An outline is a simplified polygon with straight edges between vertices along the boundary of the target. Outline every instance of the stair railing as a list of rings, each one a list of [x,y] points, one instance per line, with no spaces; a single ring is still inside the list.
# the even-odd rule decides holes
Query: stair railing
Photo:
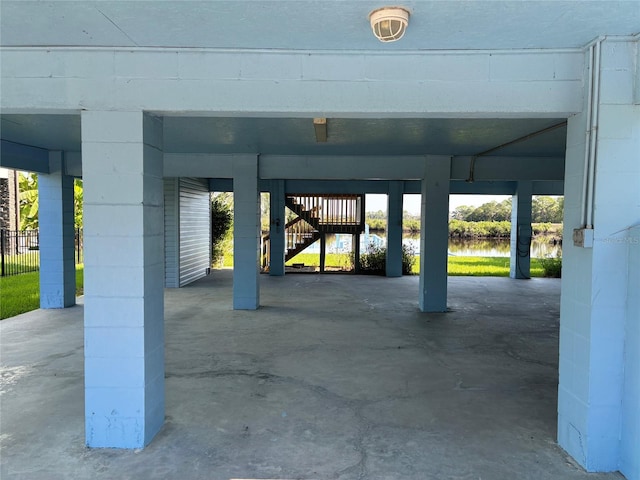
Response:
[[[289,222],[285,226],[285,247],[287,251],[296,249],[299,245],[303,243],[314,235],[316,231],[313,226],[308,223],[301,217],[297,217],[297,218]]]

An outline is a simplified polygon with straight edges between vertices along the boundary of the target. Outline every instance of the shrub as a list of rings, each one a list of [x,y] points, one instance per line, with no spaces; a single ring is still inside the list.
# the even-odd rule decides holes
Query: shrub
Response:
[[[544,277],[557,278],[561,278],[562,264],[562,257],[550,257],[542,258],[538,259],[539,262],[543,269],[543,273]]]
[[[384,274],[386,270],[386,248],[382,247],[378,247],[370,243],[365,252],[360,254],[360,269],[365,272],[380,274]]]
[[[413,275],[413,268],[416,262],[415,250],[413,246],[406,244],[402,244],[402,275]]]
[[[219,266],[223,264],[225,254],[229,254],[232,247],[231,229],[233,221],[233,215],[229,197],[225,195],[219,195],[213,198],[211,205],[211,230],[212,252],[212,265]]]
[[[386,254],[387,252],[385,247],[378,247],[371,244],[367,247],[366,252],[360,254],[360,269],[364,272],[382,275],[385,275],[386,271]],[[402,271],[403,275],[411,275],[413,267],[416,261],[415,251],[411,245],[402,244]]]

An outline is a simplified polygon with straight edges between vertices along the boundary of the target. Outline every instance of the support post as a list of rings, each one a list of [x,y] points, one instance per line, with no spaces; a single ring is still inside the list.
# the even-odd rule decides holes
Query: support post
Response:
[[[424,178],[422,182],[421,227],[419,298],[419,309],[424,312],[445,312],[447,308],[447,276],[448,242],[449,191],[451,163],[451,156],[432,156],[426,156]]]
[[[640,230],[637,225],[640,218],[638,147],[640,143],[640,109],[633,102],[633,84],[640,80],[636,66],[638,41],[605,40],[595,44],[586,56],[594,87],[589,96],[593,101],[591,107],[568,119],[565,186],[564,231],[560,326],[560,347],[558,405],[558,443],[589,472],[618,470],[630,480],[640,480],[640,416],[637,411],[640,400],[640,332],[638,325],[640,309],[637,292],[640,284]],[[572,242],[573,231],[586,225],[593,224],[593,243]],[[593,186],[593,191],[584,195],[583,182]]]
[[[285,227],[286,223],[285,206],[285,180],[273,180],[270,195],[270,212],[269,257],[270,261],[269,270],[269,275],[274,276],[281,276],[285,275]]]
[[[152,440],[163,424],[165,411],[164,376],[164,257],[162,119],[138,112],[99,111],[82,111],[82,153],[84,188],[85,298],[84,318],[85,326],[85,413],[86,442],[89,447],[142,448]]]
[[[5,257],[6,253],[5,249],[6,245],[6,230],[4,229],[0,229],[0,247],[1,267],[0,276],[4,277],[6,272],[5,271]]]
[[[323,232],[320,237],[320,273],[324,273],[325,271],[326,259],[326,236]]]
[[[75,299],[76,279],[75,275],[74,216],[74,178],[64,174],[64,166],[63,153],[59,151],[51,151],[49,155],[49,174],[40,174],[38,178],[39,209],[40,263],[40,309],[64,308],[75,305]]]
[[[354,269],[355,273],[360,273],[361,269],[360,254],[361,256],[360,241],[360,233],[357,233],[352,236],[353,249],[354,255]]]
[[[258,180],[258,157],[250,155],[234,156],[233,171],[234,209],[234,264],[233,287],[233,307],[237,310],[256,310],[259,306],[259,288],[260,254],[259,244],[260,232],[260,194]]]
[[[532,234],[532,227],[531,223],[532,215],[532,182],[528,181],[520,181],[517,185],[517,189],[512,198],[511,232],[510,241],[510,277],[516,279],[530,279],[530,257]]]
[[[389,181],[386,238],[386,277],[398,277],[402,276],[402,226],[404,182],[400,181]]]

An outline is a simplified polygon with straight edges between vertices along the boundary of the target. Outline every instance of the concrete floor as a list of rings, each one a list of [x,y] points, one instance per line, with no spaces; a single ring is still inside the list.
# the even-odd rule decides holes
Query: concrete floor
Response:
[[[619,474],[586,474],[555,444],[558,348],[559,280],[520,281],[503,278],[449,278],[449,304],[453,312],[445,314],[420,314],[417,309],[418,277],[395,278],[341,275],[290,275],[279,278],[261,276],[263,308],[255,312],[231,311],[231,271],[216,271],[209,277],[181,290],[166,290],[166,425],[148,448],[137,452],[84,447],[82,305],[62,311],[37,311],[0,322],[1,344],[1,479],[79,479],[415,479],[462,480],[621,479]]]

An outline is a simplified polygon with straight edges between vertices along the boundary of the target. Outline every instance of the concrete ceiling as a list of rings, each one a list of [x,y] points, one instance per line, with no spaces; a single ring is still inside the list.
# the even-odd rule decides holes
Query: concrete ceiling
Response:
[[[640,0],[622,1],[446,1],[415,0],[398,2],[411,11],[410,27],[402,41],[384,45],[372,36],[368,22],[368,12],[389,2],[362,0],[289,0],[125,1],[95,0],[59,1],[1,0],[0,5],[0,40],[3,46],[103,46],[186,47],[315,50],[389,51],[398,50],[579,48],[602,34],[628,35],[640,32]],[[222,153],[376,155],[443,154],[472,155],[562,121],[556,119],[328,119],[328,143],[316,143],[311,118],[258,118],[166,117],[165,122],[165,152]],[[80,151],[80,119],[77,115],[1,115],[1,139],[49,149]],[[564,156],[566,128],[556,130],[496,152],[501,155]]]
[[[451,1],[416,0],[383,2],[376,0],[281,0],[133,1],[85,0],[61,1],[1,0],[0,5],[0,42],[6,46],[116,46],[238,48],[316,50],[393,50],[579,48],[600,35],[628,35],[640,32],[640,4],[639,0],[549,1]],[[368,21],[368,12],[390,3],[399,3],[411,11],[409,30],[401,41],[383,45],[372,36]]]
[[[172,153],[243,153],[293,155],[410,155],[433,154],[473,155],[559,123],[561,119],[328,119],[328,140],[325,144],[316,142],[312,118],[238,118],[216,117],[164,117],[164,151]],[[53,150],[81,151],[81,131],[79,115],[1,115],[1,138],[13,142]],[[564,156],[565,149],[566,127],[562,127],[500,150],[495,155],[532,156]]]

